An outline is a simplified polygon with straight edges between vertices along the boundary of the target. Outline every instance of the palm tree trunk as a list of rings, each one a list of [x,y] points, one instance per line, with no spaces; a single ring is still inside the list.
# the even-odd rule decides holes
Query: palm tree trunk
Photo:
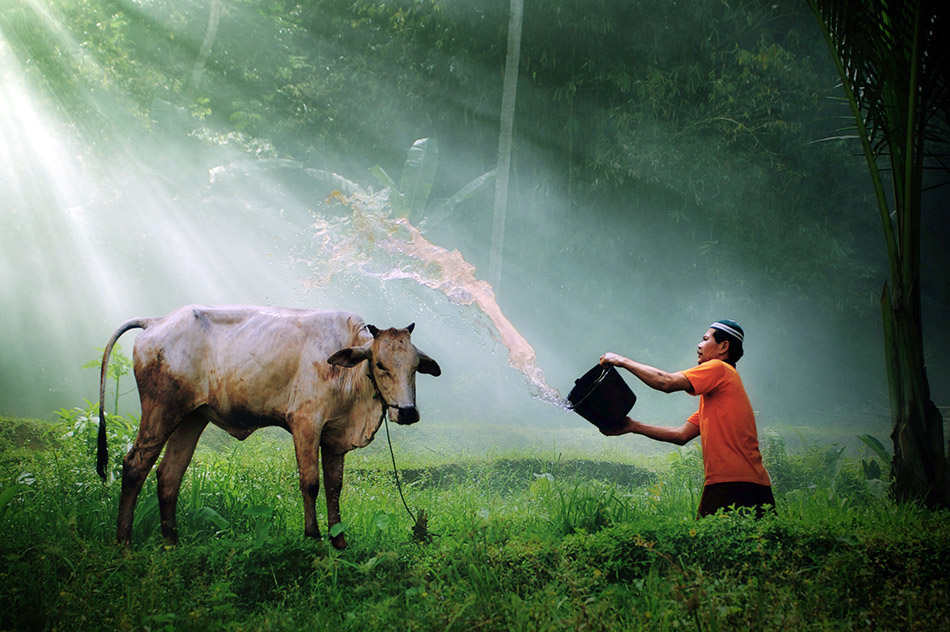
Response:
[[[923,340],[919,325],[919,303],[900,292],[892,292],[886,284],[882,298],[882,318],[884,325],[885,353],[893,429],[891,435],[894,448],[891,471],[892,484],[891,491],[898,500],[922,500],[929,506],[947,506],[947,459],[943,449],[943,419],[931,396],[923,358]]]

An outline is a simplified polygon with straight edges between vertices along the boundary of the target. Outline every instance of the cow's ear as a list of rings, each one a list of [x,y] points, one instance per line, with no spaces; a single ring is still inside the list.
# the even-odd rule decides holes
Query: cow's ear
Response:
[[[380,331],[378,328],[373,325],[369,324],[365,325],[369,331],[375,339],[377,337]]]
[[[417,371],[420,373],[427,374],[437,377],[441,375],[441,369],[437,362],[423,352],[417,350],[419,358],[419,363]]]
[[[328,364],[346,367],[353,367],[371,357],[370,345],[355,347],[348,347],[340,350],[331,355],[327,360]]]
[[[414,323],[410,323],[406,328],[406,329],[410,334],[413,332],[415,325]]]

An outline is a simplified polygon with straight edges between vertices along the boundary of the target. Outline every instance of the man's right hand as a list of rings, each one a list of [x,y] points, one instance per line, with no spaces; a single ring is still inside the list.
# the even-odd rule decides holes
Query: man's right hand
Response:
[[[598,427],[599,431],[606,436],[618,436],[633,432],[636,424],[634,420],[629,417],[625,417],[624,423],[615,428],[608,428]]]

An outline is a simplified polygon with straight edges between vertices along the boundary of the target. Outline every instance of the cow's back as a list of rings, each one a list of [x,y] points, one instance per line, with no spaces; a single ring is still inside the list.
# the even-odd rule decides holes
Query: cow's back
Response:
[[[215,307],[190,305],[154,320],[135,342],[135,370],[140,389],[159,388],[167,393],[169,387],[161,381],[170,381],[190,399],[186,405],[194,407],[207,404],[223,415],[238,411],[269,416],[285,414],[299,393],[300,386],[310,383],[315,389],[320,378],[318,369],[332,353],[344,347],[362,343],[363,320],[351,312],[244,306]]]

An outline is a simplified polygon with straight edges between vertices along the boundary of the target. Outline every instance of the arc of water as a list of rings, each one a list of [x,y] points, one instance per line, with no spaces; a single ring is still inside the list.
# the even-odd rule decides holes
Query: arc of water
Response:
[[[490,320],[500,341],[508,350],[508,364],[523,374],[536,397],[542,401],[563,407],[565,402],[557,390],[548,385],[533,347],[507,318],[498,304],[493,288],[488,282],[477,278],[474,266],[466,261],[458,250],[450,251],[429,241],[407,218],[390,219],[379,209],[383,201],[377,196],[356,193],[349,198],[335,192],[329,198],[348,205],[354,213],[347,220],[350,237],[340,239],[327,221],[317,222],[317,236],[323,248],[333,252],[332,258],[339,262],[343,256],[348,265],[360,264],[362,272],[385,281],[408,279],[442,293],[454,304],[474,306]],[[367,250],[382,249],[398,263],[381,272],[369,269]]]

